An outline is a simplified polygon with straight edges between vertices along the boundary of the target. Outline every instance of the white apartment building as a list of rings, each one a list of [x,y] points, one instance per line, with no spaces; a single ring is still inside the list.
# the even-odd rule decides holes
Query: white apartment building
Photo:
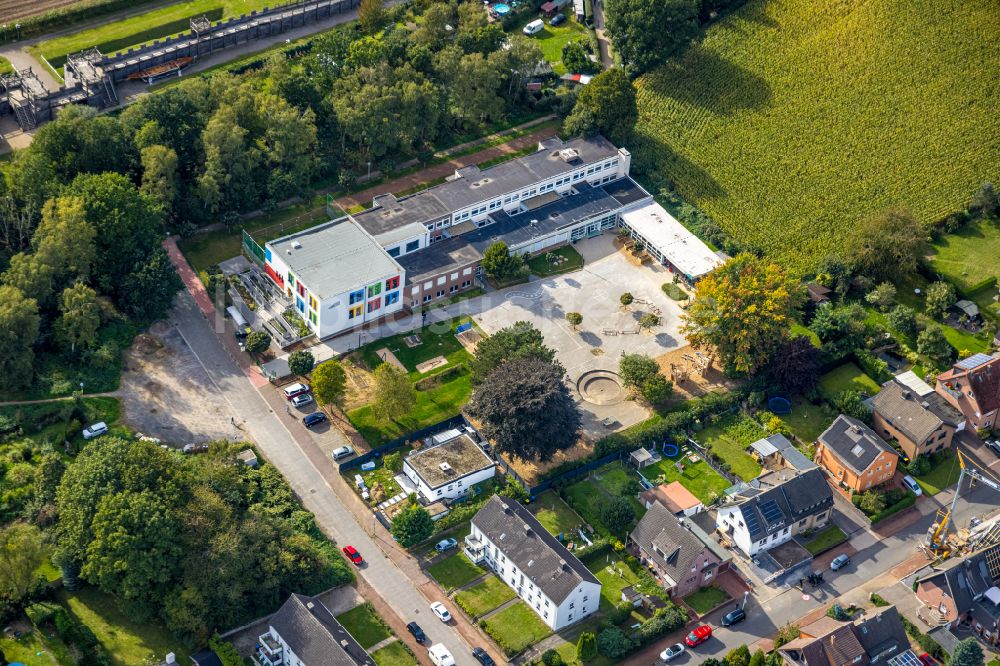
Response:
[[[474,485],[495,476],[495,464],[483,451],[467,432],[457,429],[451,429],[431,437],[431,446],[410,453],[403,461],[403,472],[415,486],[419,494],[429,503],[441,500],[454,500],[467,494]]]
[[[268,620],[268,631],[258,637],[255,653],[256,661],[263,666],[376,666],[368,654],[337,620],[331,612],[318,598],[293,593],[279,610]]]

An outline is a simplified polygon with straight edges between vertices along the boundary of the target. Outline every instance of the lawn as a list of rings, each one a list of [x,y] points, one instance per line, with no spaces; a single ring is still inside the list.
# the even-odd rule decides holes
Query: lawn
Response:
[[[335,617],[359,644],[366,649],[384,640],[392,635],[382,620],[377,614],[371,604],[364,603]]]
[[[700,616],[710,611],[730,598],[729,594],[721,588],[715,585],[703,588],[689,595],[683,599],[686,604]]]
[[[397,640],[370,654],[372,658],[378,666],[417,666],[419,662],[405,644]]]
[[[640,581],[639,577],[634,573],[624,561],[618,561],[613,569],[605,554],[586,563],[588,567],[602,584],[600,604],[600,611],[605,612],[610,611],[622,601],[621,592],[627,586],[634,585]],[[612,562],[615,557],[613,553],[611,557]]]
[[[588,477],[566,488],[565,492],[570,505],[585,521],[596,529],[610,533],[600,517],[602,508],[611,498],[625,496],[634,507],[636,521],[644,515],[645,508],[632,493],[624,493],[630,479],[638,485],[638,479],[632,476],[621,467],[619,463],[612,462],[591,473]],[[626,532],[632,530],[630,524]],[[624,533],[617,536],[624,538]]]
[[[17,639],[4,637],[0,639],[0,647],[7,661],[11,663],[33,664],[55,664],[59,663],[53,653],[42,644],[38,631],[31,631]]]
[[[571,11],[566,10],[567,20],[560,25],[554,27],[549,24],[549,19],[544,19],[544,28],[540,32],[527,38],[536,42],[542,52],[543,56],[552,66],[554,73],[558,75],[568,72],[562,61],[563,47],[571,41],[578,39],[587,40],[587,31],[586,27],[577,22]],[[539,17],[531,16],[515,28],[516,34],[520,34],[525,24]]]
[[[556,250],[538,255],[528,260],[528,267],[533,274],[543,277],[565,273],[581,269],[584,264],[583,258],[572,246],[565,246]]]
[[[580,526],[585,521],[553,491],[547,490],[533,500],[529,506],[534,512],[535,516],[539,521],[551,534],[556,535],[569,532]]]
[[[762,467],[745,451],[751,443],[767,436],[767,432],[755,421],[747,417],[735,415],[728,415],[714,423],[697,434],[698,439],[731,466],[732,472],[744,480],[748,481],[755,478],[760,474]]]
[[[842,391],[849,390],[859,391],[868,395],[873,395],[879,392],[880,388],[878,384],[866,374],[854,363],[846,363],[823,375],[820,380],[820,386],[824,393],[830,396],[834,396]]]
[[[836,416],[824,405],[815,405],[800,396],[792,399],[792,410],[790,414],[780,415],[781,418],[798,438],[807,443],[814,442],[819,436],[832,422]]]
[[[540,617],[529,607],[522,600],[485,620],[483,627],[487,633],[491,636],[508,656],[516,655],[529,646],[549,635],[551,631],[549,627],[543,623]]]
[[[724,492],[731,484],[714,470],[703,460],[693,463],[689,459],[684,458],[684,472],[679,472],[673,464],[677,461],[666,459],[645,468],[642,472],[646,479],[655,482],[667,483],[678,481],[701,501],[706,504],[710,503]]]
[[[1000,68],[1000,49],[996,48],[1000,8],[994,0],[945,3],[913,3],[908,0],[865,2],[834,0],[753,0],[710,27],[702,40],[681,57],[638,79],[638,139],[629,147],[656,162],[654,169],[677,188],[678,193],[708,214],[745,245],[763,250],[797,273],[804,273],[830,255],[846,256],[852,244],[848,240],[858,220],[894,206],[906,206],[924,223],[965,207],[973,191],[990,174],[996,174],[997,137],[1000,133],[1000,86],[995,86],[995,74]],[[982,137],[993,137],[984,150]]]
[[[967,290],[982,284],[990,278],[1000,278],[1000,266],[996,259],[1000,254],[1000,224],[996,221],[979,221],[970,224],[953,234],[948,234],[933,243],[934,255],[930,258],[933,269],[947,278],[961,288]]]
[[[480,583],[455,595],[455,600],[472,618],[478,618],[508,601],[516,596],[515,592],[504,582],[495,576],[490,576]]]
[[[379,350],[385,348],[391,351],[407,369],[411,379],[416,380],[426,375],[416,371],[417,365],[439,356],[445,357],[449,364],[435,368],[433,372],[438,372],[445,367],[457,365],[470,359],[471,355],[465,349],[454,334],[455,329],[460,325],[471,321],[470,317],[462,317],[443,322],[435,323],[418,330],[380,339],[363,346],[355,352],[361,357],[367,367],[373,370],[384,361],[378,354]],[[421,340],[421,344],[411,348],[406,345],[404,339],[417,334]]]
[[[474,564],[462,553],[456,553],[426,568],[426,572],[435,579],[442,588],[449,592],[471,582],[486,572],[486,570]]]
[[[954,451],[948,450],[946,455],[942,456],[941,462],[934,466],[928,474],[914,477],[926,496],[932,496],[957,483],[960,476],[960,466]]]
[[[111,656],[113,664],[123,666],[148,663],[159,663],[168,652],[175,652],[178,663],[187,663],[189,655],[183,644],[162,627],[156,624],[141,623],[119,610],[113,598],[91,587],[84,587],[71,593],[61,590],[56,595],[57,600],[94,633],[98,640]]]
[[[964,357],[977,353],[981,353],[987,351],[988,347],[987,341],[980,336],[945,325],[941,326],[945,337],[951,346]]]
[[[821,530],[808,539],[804,539],[800,540],[803,545],[814,557],[846,541],[848,537],[841,528],[835,525],[831,525]]]

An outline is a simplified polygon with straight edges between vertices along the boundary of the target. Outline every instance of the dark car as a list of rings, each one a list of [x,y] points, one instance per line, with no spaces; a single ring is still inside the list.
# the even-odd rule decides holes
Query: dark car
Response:
[[[307,427],[311,427],[327,420],[326,413],[319,411],[307,414],[303,419],[303,424]]]
[[[566,22],[567,18],[565,14],[560,13],[551,18],[549,22],[549,26],[557,26],[562,24],[562,23]]]
[[[408,630],[414,637],[417,642],[422,644],[427,640],[427,636],[419,625],[415,622],[411,622],[406,625]]]
[[[737,608],[724,615],[721,621],[722,626],[728,627],[738,623],[746,619],[746,614],[742,608]]]
[[[484,649],[480,647],[475,647],[472,651],[473,656],[482,664],[485,666],[495,666],[495,662]]]

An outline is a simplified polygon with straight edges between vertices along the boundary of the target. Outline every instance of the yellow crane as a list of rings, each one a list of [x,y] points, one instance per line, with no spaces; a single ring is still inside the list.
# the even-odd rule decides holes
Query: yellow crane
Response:
[[[956,454],[960,469],[960,475],[951,504],[946,508],[940,509],[937,513],[937,522],[928,530],[928,539],[926,546],[931,555],[944,559],[950,554],[947,544],[949,533],[949,528],[962,487],[963,482],[966,478],[970,478],[970,487],[974,487],[979,481],[1000,493],[1000,483],[991,475],[968,464],[965,457],[956,446]]]

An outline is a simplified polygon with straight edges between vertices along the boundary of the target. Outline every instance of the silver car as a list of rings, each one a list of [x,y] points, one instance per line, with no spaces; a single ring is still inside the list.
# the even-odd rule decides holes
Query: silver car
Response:
[[[677,643],[665,649],[660,655],[660,659],[666,662],[668,662],[680,656],[684,653],[685,649],[684,645],[680,643]]]

